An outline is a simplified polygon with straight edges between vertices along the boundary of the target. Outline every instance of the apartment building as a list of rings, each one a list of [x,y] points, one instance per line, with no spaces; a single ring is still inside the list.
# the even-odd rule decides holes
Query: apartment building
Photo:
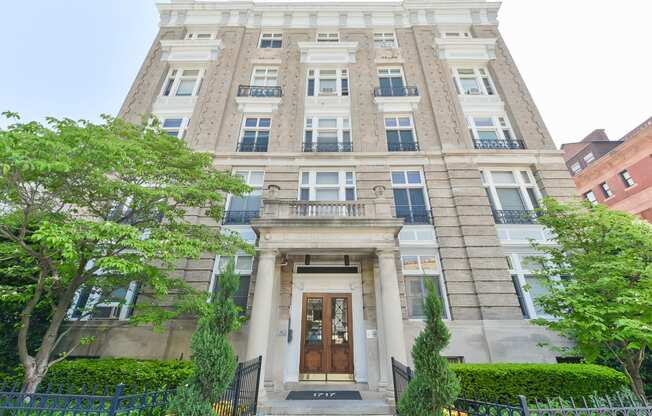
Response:
[[[182,0],[159,5],[161,28],[120,111],[120,117],[137,122],[143,114],[156,114],[169,134],[182,138],[194,149],[214,153],[214,165],[238,174],[255,189],[248,197],[229,197],[222,225],[198,216],[195,220],[236,232],[256,246],[257,256],[240,255],[234,260],[242,281],[237,299],[250,320],[232,339],[241,359],[263,355],[264,391],[282,391],[287,384],[306,380],[350,380],[381,392],[391,384],[390,357],[409,363],[412,344],[423,327],[424,281],[435,280],[453,339],[444,353],[456,362],[555,362],[555,353],[537,344],[562,341],[529,320],[544,315],[534,300],[543,290],[534,278],[529,239],[552,244],[533,214],[543,196],[569,199],[576,193],[574,184],[497,28],[498,3],[475,0],[344,2],[270,2]],[[72,317],[76,336],[93,333],[98,341],[77,351],[80,355],[152,358],[187,358],[194,320],[175,320],[162,332],[123,324],[129,317],[129,304],[137,301],[136,288],[126,288],[114,296],[127,301],[98,316]],[[181,262],[178,273],[195,287],[215,292],[220,271],[228,260],[207,252],[202,259]],[[74,307],[96,300],[81,296]]]
[[[595,204],[600,203],[614,209],[631,213],[652,222],[652,116],[619,140],[610,140],[604,130],[595,130],[581,141],[562,145],[567,166],[575,182],[578,195]]]

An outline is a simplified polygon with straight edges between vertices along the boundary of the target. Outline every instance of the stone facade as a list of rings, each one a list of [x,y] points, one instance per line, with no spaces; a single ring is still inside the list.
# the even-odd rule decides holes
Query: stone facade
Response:
[[[414,276],[401,263],[409,256],[435,258],[435,270],[421,272],[440,281],[453,339],[446,353],[469,362],[553,362],[555,353],[537,346],[541,341],[563,342],[548,332],[528,323],[536,309],[529,294],[519,284],[526,274],[518,257],[530,253],[528,238],[545,240],[544,230],[526,217],[539,197],[573,198],[575,187],[496,26],[497,4],[485,3],[471,10],[463,3],[444,14],[436,2],[425,4],[409,1],[347,6],[338,11],[336,4],[255,6],[227,2],[175,3],[160,6],[163,25],[119,114],[132,122],[151,112],[165,120],[177,111],[190,120],[184,139],[192,148],[213,153],[216,166],[229,171],[264,171],[262,218],[232,228],[252,238],[260,253],[252,266],[247,307],[251,320],[232,340],[242,358],[261,354],[274,360],[264,360],[266,390],[280,390],[298,378],[302,315],[300,294],[328,286],[329,276],[302,276],[297,267],[307,265],[308,254],[315,264],[340,265],[345,261],[359,268],[355,276],[332,276],[333,285],[353,295],[354,380],[381,391],[391,384],[388,367],[390,355],[409,362],[409,349],[424,324],[414,310]],[[118,322],[79,321],[71,338],[102,330],[101,342],[79,349],[80,355],[155,358],[188,357],[193,320],[171,322],[165,334],[153,334],[148,327],[127,327]],[[295,206],[304,172],[355,172],[355,201],[335,201],[329,212],[302,218],[306,205]],[[330,117],[343,114],[350,120],[352,152],[302,152],[306,116]],[[429,220],[405,221],[396,211],[391,171],[419,172]],[[322,67],[348,70],[348,97],[307,97],[308,70]],[[380,67],[401,68],[405,83],[418,89],[418,103],[399,94],[389,100],[392,110],[384,114],[374,93]],[[197,97],[160,97],[169,69],[187,67],[205,70]],[[418,151],[388,151],[385,116],[412,116]],[[271,118],[267,152],[237,152],[246,116]],[[255,66],[278,69],[276,83],[282,90],[280,101],[262,95],[239,98],[239,86],[250,84]],[[202,259],[180,262],[178,272],[195,287],[213,289],[216,257],[208,252]],[[460,92],[452,73],[461,67],[486,69],[496,90],[485,94]],[[469,118],[508,119],[511,128],[495,125],[492,133],[468,128]],[[512,172],[515,183],[505,191],[488,179],[495,172]],[[259,48],[263,33],[280,33],[283,45],[279,48]],[[394,32],[395,47],[377,47],[374,32]],[[318,32],[338,32],[340,42],[306,45],[315,40]],[[204,45],[217,55],[204,61],[192,55]],[[519,212],[505,192],[517,192],[524,205]],[[210,33],[210,41],[186,39],[190,33]],[[525,146],[511,147],[517,137]],[[487,194],[498,195],[500,207]],[[343,54],[339,50],[351,47],[355,52]],[[441,58],[457,52],[459,59]],[[493,134],[502,139],[483,141]],[[312,58],[323,63],[303,63]]]

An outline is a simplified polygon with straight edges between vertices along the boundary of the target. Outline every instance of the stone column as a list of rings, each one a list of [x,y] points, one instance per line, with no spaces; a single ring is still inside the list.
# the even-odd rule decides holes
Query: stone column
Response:
[[[270,328],[273,312],[273,293],[275,277],[275,264],[277,252],[272,249],[262,249],[259,253],[259,260],[252,306],[248,340],[247,342],[246,359],[248,360],[263,356],[261,371],[261,381],[260,385],[264,386],[266,362],[270,359],[267,355],[270,333]]]
[[[383,318],[386,350],[389,357],[393,357],[402,363],[407,364],[407,360],[401,304],[399,289],[396,263],[394,250],[390,249],[382,249],[377,251],[380,273],[380,286],[382,294],[382,312]],[[388,362],[384,365],[390,365]]]

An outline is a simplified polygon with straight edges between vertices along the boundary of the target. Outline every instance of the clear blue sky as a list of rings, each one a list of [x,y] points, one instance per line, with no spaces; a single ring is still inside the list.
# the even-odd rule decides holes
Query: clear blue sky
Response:
[[[504,0],[499,17],[502,32],[557,144],[582,138],[594,128],[606,128],[612,139],[619,138],[652,114],[652,83],[648,81],[652,61],[649,18],[652,14],[652,0],[622,0],[617,3],[591,0]],[[2,44],[0,59],[0,111],[10,110],[20,112],[25,120],[42,120],[46,115],[94,120],[102,113],[116,114],[157,32],[158,16],[154,0],[20,0],[3,2],[0,29]]]

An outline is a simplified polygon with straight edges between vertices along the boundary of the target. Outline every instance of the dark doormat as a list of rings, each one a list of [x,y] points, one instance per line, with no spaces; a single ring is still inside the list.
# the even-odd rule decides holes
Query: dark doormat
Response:
[[[317,390],[313,391],[290,391],[285,400],[362,400],[361,394],[357,391],[330,391]]]

